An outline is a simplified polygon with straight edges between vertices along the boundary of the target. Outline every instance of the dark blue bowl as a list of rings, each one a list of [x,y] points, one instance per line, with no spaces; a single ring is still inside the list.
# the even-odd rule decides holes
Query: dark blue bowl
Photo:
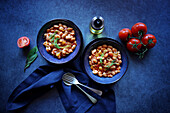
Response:
[[[37,39],[37,46],[39,51],[43,58],[44,58],[48,61],[55,64],[63,64],[68,62],[72,60],[79,54],[81,47],[83,43],[83,39],[82,34],[78,27],[71,21],[64,19],[54,19],[56,20],[52,20],[48,22],[44,25],[43,25],[38,34]],[[44,33],[46,33],[46,30],[53,26],[53,25],[58,24],[60,23],[66,25],[69,27],[72,27],[75,31],[75,35],[77,43],[77,45],[75,49],[72,53],[65,57],[60,59],[58,59],[51,54],[47,52],[44,45],[43,46],[44,40]]]
[[[96,39],[89,43],[86,47],[83,53],[82,59],[84,70],[89,76],[91,78],[98,83],[103,84],[110,84],[115,82],[121,79],[126,72],[128,65],[128,58],[125,51],[119,42],[113,39],[109,38],[99,38],[97,39]],[[107,77],[100,77],[97,75],[95,75],[93,74],[89,64],[89,57],[91,54],[91,50],[92,50],[103,44],[111,45],[115,48],[120,51],[122,59],[122,61],[120,73],[118,73],[111,78]]]

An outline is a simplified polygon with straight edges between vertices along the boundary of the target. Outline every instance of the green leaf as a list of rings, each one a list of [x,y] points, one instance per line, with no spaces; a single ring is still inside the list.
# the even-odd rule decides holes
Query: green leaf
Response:
[[[37,46],[34,47],[34,48],[30,50],[27,56],[26,65],[25,63],[24,73],[25,71],[31,64],[32,63],[33,63],[38,56],[37,52],[38,50]]]
[[[35,54],[28,58],[26,62],[26,64],[24,70],[25,71],[35,60],[38,56],[38,54],[36,52]]]
[[[103,63],[102,58],[104,55],[104,53],[102,53],[100,60],[100,64],[102,64]]]
[[[57,44],[57,42],[59,38],[57,38],[54,40],[54,44]]]
[[[54,38],[54,36],[50,41],[56,48],[60,49],[60,47],[57,43],[57,42],[59,38],[56,38],[55,41]],[[54,43],[52,43],[53,39],[54,41]]]
[[[52,35],[51,33],[49,37],[51,40]]]
[[[71,45],[67,45],[65,46],[59,48],[64,48],[71,47]]]
[[[29,63],[29,64],[33,62],[38,56],[37,52],[36,54],[35,54],[28,59],[27,63]]]
[[[104,50],[104,54],[103,52],[100,59],[100,64],[102,64],[103,63],[102,58],[106,52],[106,50]]]
[[[106,66],[108,69],[114,64],[115,64],[117,63],[113,63],[117,60],[113,60],[111,64]]]
[[[50,42],[54,41],[54,38],[56,37],[54,37],[56,33],[54,33],[54,34],[51,38]]]
[[[60,49],[60,46],[58,44],[54,44],[55,47],[59,49]]]
[[[34,48],[30,50],[27,56],[27,60],[33,55],[37,53],[38,49],[36,45]]]
[[[25,71],[30,65],[31,64],[26,64],[24,70]]]
[[[50,38],[52,42],[54,39],[54,37],[58,31],[56,30],[53,35],[50,35]]]
[[[56,41],[55,39],[53,44],[56,48],[60,49],[60,47],[57,43],[57,42],[59,38],[56,38]]]

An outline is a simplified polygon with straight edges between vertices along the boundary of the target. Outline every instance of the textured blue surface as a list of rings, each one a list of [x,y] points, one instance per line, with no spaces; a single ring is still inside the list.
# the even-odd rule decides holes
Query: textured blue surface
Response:
[[[157,39],[157,43],[155,47],[148,52],[143,60],[139,60],[133,55],[128,52],[129,62],[129,67],[126,74],[120,81],[113,85],[115,92],[116,99],[117,113],[149,113],[149,112],[153,113],[157,112],[161,113],[170,112],[170,104],[169,106],[170,98],[170,79],[169,75],[170,71],[170,43],[169,34],[170,20],[169,9],[170,4],[169,0],[111,0],[113,1],[105,0],[74,0],[70,1],[64,0],[63,1],[57,0],[41,0],[37,1],[33,0],[0,0],[0,45],[1,43],[0,52],[0,104],[0,112],[5,113],[5,103],[15,87],[22,81],[34,70],[41,65],[47,64],[46,60],[43,59],[39,53],[36,61],[23,73],[27,52],[36,45],[36,38],[39,30],[47,21],[58,18],[68,19],[72,21],[79,27],[82,32],[84,40],[84,45],[86,45],[94,38],[106,36],[120,41],[118,37],[118,33],[122,28],[127,27],[131,28],[135,23],[140,21],[145,23],[148,28],[148,33],[155,35]],[[24,113],[64,113],[65,111],[61,103],[58,93],[55,89],[54,89],[32,102],[27,108],[22,111],[17,111]],[[105,19],[105,27],[104,32],[100,35],[93,37],[89,31],[89,25],[90,21],[93,17],[100,15]],[[18,48],[16,43],[18,38],[22,36],[28,36],[31,41],[30,47],[23,49]]]

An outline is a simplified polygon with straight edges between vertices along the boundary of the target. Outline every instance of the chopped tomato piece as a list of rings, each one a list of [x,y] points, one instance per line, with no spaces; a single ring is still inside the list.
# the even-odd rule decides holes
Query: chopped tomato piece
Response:
[[[22,37],[21,37],[17,40],[17,44],[19,48],[22,48],[28,46],[30,43],[30,39],[28,37],[24,36]]]

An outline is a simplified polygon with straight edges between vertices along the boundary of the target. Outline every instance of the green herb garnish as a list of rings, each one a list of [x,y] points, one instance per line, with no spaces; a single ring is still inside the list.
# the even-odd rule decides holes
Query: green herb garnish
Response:
[[[55,47],[59,49],[60,49],[60,46],[58,44],[54,44]]]
[[[59,38],[57,38],[54,40],[54,44],[57,44],[57,42]]]
[[[71,47],[71,45],[67,45],[65,46],[59,48],[64,48]]]
[[[50,42],[54,41],[54,37],[52,37],[52,40],[51,38]]]
[[[52,35],[51,33],[49,37],[51,40]]]
[[[60,49],[60,47],[57,43],[57,42],[59,38],[56,38],[56,41],[55,39],[53,44],[56,48]]]
[[[103,52],[100,59],[100,64],[102,64],[103,63],[102,59],[104,55],[106,52],[106,50],[104,50],[104,54]]]
[[[57,48],[60,49],[60,47],[57,43],[57,42],[59,38],[57,38],[54,40],[55,36],[58,31],[56,30],[53,35],[50,35],[50,40],[51,38],[50,42]],[[54,41],[54,42],[53,44],[52,41]]]
[[[25,71],[35,60],[38,56],[37,52],[38,50],[37,46],[35,47],[29,51],[28,55],[27,56],[26,65],[25,63],[24,73]]]
[[[111,64],[106,66],[107,70],[108,69],[113,65],[118,63],[113,63],[117,60],[113,60]]]
[[[56,41],[55,39],[53,44],[56,48],[61,49],[59,48],[64,48],[71,47],[71,45],[68,45],[61,47],[57,44],[57,42],[59,38],[56,38]]]
[[[52,42],[54,40],[55,36],[58,31],[56,30],[53,35],[50,35],[50,39],[52,39],[50,41]]]
[[[50,35],[49,37],[51,40],[50,41],[55,47],[59,49],[62,48],[70,47],[72,45],[68,45],[61,47],[57,44],[57,42],[59,38],[54,39],[56,34],[58,31],[57,30],[53,33],[55,34]],[[53,41],[54,41],[54,42],[53,43]]]
[[[104,55],[104,53],[102,53],[100,60],[100,64],[102,64],[103,63],[102,58]]]

